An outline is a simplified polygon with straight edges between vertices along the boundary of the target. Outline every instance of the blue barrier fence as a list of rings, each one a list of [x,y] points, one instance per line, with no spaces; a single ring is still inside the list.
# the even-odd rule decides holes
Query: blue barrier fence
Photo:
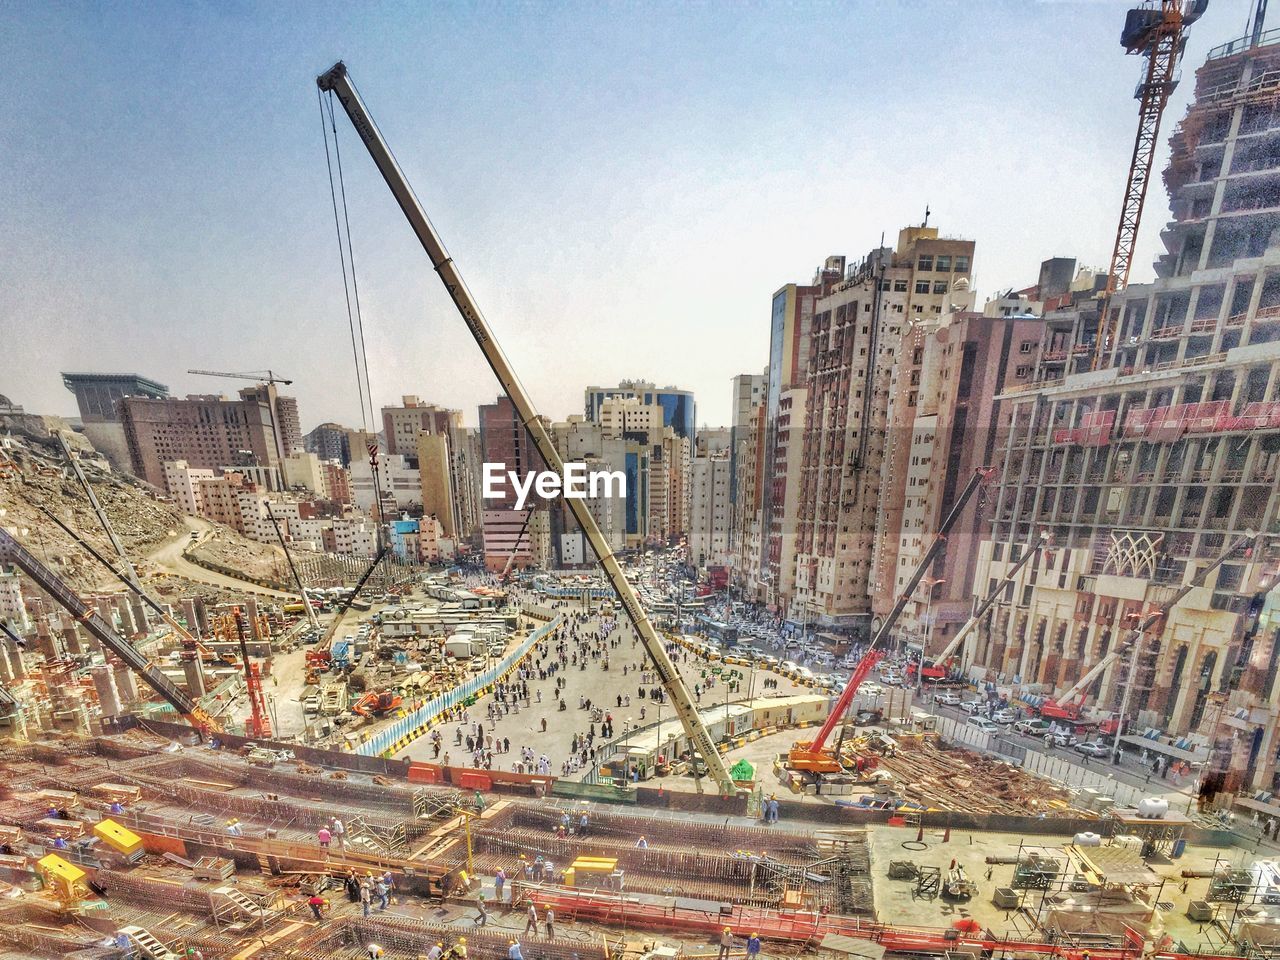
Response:
[[[459,705],[493,684],[519,663],[539,641],[559,627],[564,618],[558,617],[532,632],[520,645],[492,667],[444,693],[382,730],[355,748],[353,752],[366,756],[379,756],[401,749],[422,733],[425,726],[446,710]]]

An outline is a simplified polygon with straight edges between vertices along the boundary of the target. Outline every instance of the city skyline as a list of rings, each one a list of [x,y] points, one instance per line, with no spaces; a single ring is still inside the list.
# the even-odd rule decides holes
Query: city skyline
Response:
[[[1109,252],[1135,108],[1115,91],[1135,81],[1139,64],[1116,45],[1110,6],[994,4],[975,12],[935,3],[861,25],[866,32],[805,30],[803,55],[785,56],[786,40],[801,42],[793,11],[757,10],[724,24],[714,8],[678,14],[655,26],[574,8],[544,17],[524,8],[511,14],[512,32],[494,41],[479,18],[446,10],[440,61],[413,58],[428,25],[404,24],[394,43],[380,34],[381,17],[325,28],[250,8],[235,15],[185,10],[132,45],[110,42],[131,33],[132,18],[53,11],[6,16],[8,33],[38,55],[16,94],[32,114],[3,121],[16,170],[5,186],[15,226],[3,241],[11,280],[0,292],[0,308],[18,332],[3,391],[30,409],[70,414],[75,403],[59,382],[60,369],[135,371],[169,384],[175,394],[228,391],[233,385],[185,375],[188,366],[235,370],[285,366],[307,426],[331,420],[360,426],[310,79],[340,54],[358,71],[367,98],[392,120],[385,130],[543,413],[555,420],[578,411],[582,386],[638,376],[690,390],[700,399],[700,425],[729,423],[730,378],[767,362],[768,297],[785,282],[806,282],[828,253],[856,258],[930,209],[943,234],[976,240],[975,281],[981,297],[1034,282],[1038,261],[1059,254],[1101,267]],[[464,411],[469,423],[497,388],[372,171],[343,129],[375,409],[410,391]],[[901,62],[890,52],[931,36],[974,51],[1013,28],[1020,42],[997,58],[936,54],[921,79],[867,86]],[[1191,32],[1186,62],[1241,31],[1248,5],[1219,4]],[[1132,279],[1149,279],[1165,202],[1154,194]],[[1186,84],[1174,94],[1156,163],[1190,94]],[[549,52],[540,39],[578,35],[581,57]],[[84,76],[130,78],[127,96],[108,80],[87,88]],[[255,32],[277,35],[268,52],[253,45]],[[993,77],[1022,72],[1013,89]],[[879,94],[849,98],[851,86]]]

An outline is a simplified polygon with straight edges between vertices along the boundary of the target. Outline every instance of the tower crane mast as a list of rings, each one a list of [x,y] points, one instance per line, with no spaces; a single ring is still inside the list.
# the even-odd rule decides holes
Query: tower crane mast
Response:
[[[1118,322],[1111,317],[1110,305],[1115,293],[1127,286],[1163,116],[1170,96],[1177,84],[1177,68],[1185,43],[1184,30],[1203,14],[1209,0],[1149,0],[1142,6],[1129,10],[1120,38],[1126,52],[1146,57],[1145,71],[1134,95],[1139,102],[1139,118],[1111,260],[1101,300],[1092,357],[1092,369],[1098,369],[1105,361],[1118,329]]]

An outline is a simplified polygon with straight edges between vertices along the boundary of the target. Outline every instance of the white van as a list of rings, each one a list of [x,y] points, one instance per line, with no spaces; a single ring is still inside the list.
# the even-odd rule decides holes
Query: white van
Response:
[[[986,717],[978,716],[970,716],[966,722],[966,726],[975,728],[987,733],[997,733],[1000,729],[999,725]]]

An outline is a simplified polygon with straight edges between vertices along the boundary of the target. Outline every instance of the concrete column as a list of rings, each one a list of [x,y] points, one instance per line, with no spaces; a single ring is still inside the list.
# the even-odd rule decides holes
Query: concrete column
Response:
[[[21,649],[19,648],[10,641],[6,641],[5,646],[8,652],[14,681],[22,681],[26,678],[25,666]]]
[[[196,613],[195,600],[191,598],[182,598],[180,602],[182,616],[185,621],[186,627],[189,633],[198,636],[200,632]]]
[[[12,665],[10,657],[10,642],[6,639],[0,641],[0,682],[6,683],[15,679]]]
[[[116,686],[123,703],[132,703],[138,700],[138,692],[135,678],[130,668],[121,662],[117,662],[114,666],[114,675]]]
[[[245,607],[245,615],[248,621],[248,625],[253,639],[259,641],[263,639],[258,620],[259,614],[258,605],[255,597],[250,597],[246,600]]]
[[[134,621],[133,613],[127,596],[117,595],[115,599],[115,605],[118,615],[122,634],[127,637],[131,637],[138,632],[137,626]]]
[[[100,617],[110,626],[115,626],[115,618],[113,608],[110,599],[106,597],[101,596],[93,598],[93,605]]]
[[[65,623],[62,629],[63,640],[69,655],[77,656],[85,653],[85,645],[76,623]]]
[[[206,693],[206,689],[202,663],[198,654],[194,654],[190,659],[184,659],[183,666],[188,693],[194,698],[202,697]]]
[[[204,600],[197,598],[195,601],[195,608],[196,618],[201,635],[204,636],[210,634],[209,612]]]
[[[114,716],[124,712],[120,697],[115,684],[111,667],[104,665],[96,665],[91,670],[91,674],[103,716]]]
[[[133,618],[139,633],[145,633],[149,632],[151,625],[148,607],[145,604],[140,597],[135,594],[131,594],[129,599],[133,613]]]

